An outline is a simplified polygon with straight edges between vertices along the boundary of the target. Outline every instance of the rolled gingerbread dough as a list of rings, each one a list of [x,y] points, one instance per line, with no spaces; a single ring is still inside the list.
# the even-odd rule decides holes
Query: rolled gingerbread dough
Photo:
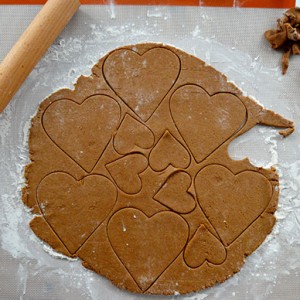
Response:
[[[264,240],[271,231],[275,221],[274,213],[277,206],[279,187],[278,176],[274,169],[258,168],[250,164],[249,160],[234,161],[229,157],[227,149],[230,142],[256,125],[262,124],[284,128],[281,134],[285,136],[293,132],[294,124],[273,112],[265,109],[246,96],[222,74],[195,57],[175,48],[161,44],[148,43],[123,47],[107,54],[93,67],[91,76],[79,78],[74,90],[59,90],[42,102],[32,122],[29,145],[31,163],[27,166],[25,174],[27,184],[23,191],[23,201],[36,215],[29,225],[37,236],[59,252],[70,257],[80,257],[84,266],[108,278],[119,287],[136,293],[169,295],[177,292],[183,294],[197,291],[221,282],[240,270],[246,256],[250,255]]]

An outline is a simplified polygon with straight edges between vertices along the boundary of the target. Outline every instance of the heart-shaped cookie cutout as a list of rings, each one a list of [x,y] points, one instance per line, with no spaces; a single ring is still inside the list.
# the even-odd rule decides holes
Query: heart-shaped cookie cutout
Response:
[[[81,104],[66,99],[56,101],[47,108],[42,119],[43,126],[47,134],[53,142],[87,172],[91,172],[93,168],[96,164],[110,140],[120,121],[120,108],[118,103],[110,97],[103,95],[97,95],[88,98]]]
[[[122,49],[112,52],[106,59],[103,65],[103,74],[108,84],[121,99],[144,121],[148,120],[153,113],[173,86],[178,78],[180,70],[180,61],[177,55],[167,49],[158,47],[141,54],[129,49]]]
[[[114,138],[114,147],[117,152],[121,154],[127,154],[134,151],[136,147],[144,149],[148,149],[152,147],[154,143],[154,135],[148,127],[127,114],[126,114]]]
[[[192,268],[198,268],[206,261],[216,265],[222,264],[225,261],[227,254],[226,250],[222,243],[207,229],[205,225],[201,224],[192,238],[187,245],[184,252],[184,258],[187,265]]]
[[[184,169],[188,167],[191,161],[191,158],[188,152],[182,144],[167,130],[157,143],[151,152],[149,158],[149,163],[151,168],[156,171],[159,172],[165,169],[171,164],[174,168],[180,168]]]
[[[168,177],[166,181],[154,197],[155,200],[168,207],[176,212],[181,213],[188,213],[192,211],[195,207],[196,203],[194,198],[192,194],[188,192],[192,182],[190,175],[188,173],[181,171],[173,173]]]
[[[148,166],[148,160],[144,155],[137,153],[133,154],[130,154],[123,157],[106,165],[106,167],[116,184],[124,193],[131,194],[135,194],[139,192],[142,188],[142,183],[140,175]]]
[[[245,171],[234,175],[230,170],[223,166],[219,165],[210,165],[201,170],[196,176],[195,181],[195,187],[199,204],[210,222],[213,225],[225,246],[229,245],[261,215],[268,205],[272,196],[272,186],[265,176],[255,171]]]
[[[172,212],[161,212],[149,217],[139,210],[131,208],[125,208],[115,213],[110,220],[108,224],[108,236],[111,244],[116,254],[134,279],[142,291],[146,291],[150,286],[168,267],[182,251],[187,241],[189,232],[188,225],[184,219],[178,215]]]
[[[207,94],[205,90],[196,85],[186,85],[176,90],[172,96],[170,102],[171,115],[177,127],[183,138],[189,147],[196,161],[199,163],[207,157],[241,128],[246,120],[246,108],[238,97],[229,93],[221,93],[211,96]]]
[[[60,172],[61,173],[53,173],[45,177],[40,184],[37,191],[37,196],[39,205],[45,219],[55,232],[67,248],[71,254],[74,254],[78,249],[88,238],[92,233],[105,219],[111,211],[116,201],[117,193],[115,186],[109,179],[101,175],[89,175],[78,181],[68,174]]]

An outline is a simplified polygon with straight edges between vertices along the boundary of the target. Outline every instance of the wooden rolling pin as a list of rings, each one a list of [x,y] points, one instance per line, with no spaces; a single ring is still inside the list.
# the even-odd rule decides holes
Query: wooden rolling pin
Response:
[[[64,28],[78,9],[80,5],[80,0],[48,0],[41,10],[4,59],[0,66],[0,112],[2,112],[18,90],[22,84],[56,38]]]

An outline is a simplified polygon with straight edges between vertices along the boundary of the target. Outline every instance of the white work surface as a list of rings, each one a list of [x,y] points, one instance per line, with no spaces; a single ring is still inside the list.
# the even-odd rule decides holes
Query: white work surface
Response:
[[[278,135],[278,129],[266,127],[256,127],[230,144],[230,154],[235,159],[242,159],[247,155],[254,164],[267,167],[275,166],[280,174],[281,191],[277,215],[278,221],[272,233],[258,250],[248,257],[242,270],[224,283],[198,293],[186,296],[173,296],[177,299],[300,299],[300,151],[299,147],[300,109],[300,57],[293,57],[287,75],[282,76],[280,67],[281,53],[271,49],[263,36],[264,31],[276,25],[276,19],[282,15],[283,10],[226,8],[123,6],[83,6],[35,69],[0,118],[0,299],[73,299],[164,299],[165,297],[136,295],[119,290],[106,279],[82,267],[80,261],[70,261],[59,258],[33,234],[28,225],[32,217],[21,201],[22,175],[24,165],[28,162],[27,135],[30,117],[34,114],[40,102],[49,94],[62,87],[71,87],[80,74],[89,74],[91,66],[108,51],[122,45],[150,41],[168,43],[195,55],[222,72],[248,95],[252,95],[267,108],[271,109],[294,121],[296,125],[296,133],[285,139]],[[40,8],[39,6],[0,6],[0,60],[3,58]]]

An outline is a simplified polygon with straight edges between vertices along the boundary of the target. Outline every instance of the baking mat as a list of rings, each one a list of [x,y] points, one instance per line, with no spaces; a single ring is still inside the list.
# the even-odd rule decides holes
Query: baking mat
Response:
[[[4,113],[0,115],[0,299],[126,299],[164,299],[166,298],[135,295],[120,290],[102,277],[81,267],[80,260],[69,261],[56,254],[39,240],[29,229],[28,224],[32,217],[20,200],[20,192],[23,182],[22,174],[24,165],[28,163],[27,138],[30,117],[34,114],[41,100],[60,87],[71,87],[80,74],[90,74],[90,68],[98,59],[110,50],[122,45],[148,41],[169,43],[199,57],[225,74],[249,95],[255,97],[263,105],[296,122],[296,133],[284,140],[275,128],[256,127],[230,144],[230,154],[236,160],[248,156],[255,165],[275,166],[280,174],[281,191],[277,215],[278,221],[272,233],[258,250],[246,259],[246,263],[240,272],[222,284],[192,295],[170,297],[166,299],[299,299],[300,289],[300,157],[299,144],[300,108],[299,100],[300,74],[300,57],[292,57],[290,67],[286,76],[282,76],[280,65],[281,53],[271,49],[263,37],[264,30],[275,26],[276,20],[284,11],[280,9],[260,9],[159,6],[83,6],[31,74]],[[39,6],[0,6],[0,58],[1,60],[29,23],[40,8]]]

